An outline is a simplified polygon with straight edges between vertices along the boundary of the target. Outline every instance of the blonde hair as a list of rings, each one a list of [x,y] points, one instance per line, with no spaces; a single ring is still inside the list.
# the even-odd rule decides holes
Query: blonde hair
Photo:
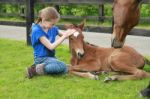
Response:
[[[35,23],[37,24],[42,21],[42,19],[48,20],[57,19],[59,20],[60,19],[60,15],[54,7],[47,7],[39,11],[39,13],[37,21]]]

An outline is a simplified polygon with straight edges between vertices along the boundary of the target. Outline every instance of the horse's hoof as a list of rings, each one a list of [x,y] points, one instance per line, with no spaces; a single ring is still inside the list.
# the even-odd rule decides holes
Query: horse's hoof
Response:
[[[91,73],[91,74],[95,75],[99,75],[100,73],[101,72],[93,71],[89,73]]]
[[[113,80],[112,79],[111,77],[110,77],[105,77],[104,82],[106,83]]]
[[[108,74],[108,72],[106,71],[102,71],[101,74]]]
[[[99,76],[97,75],[95,75],[94,79],[97,80],[99,80]]]

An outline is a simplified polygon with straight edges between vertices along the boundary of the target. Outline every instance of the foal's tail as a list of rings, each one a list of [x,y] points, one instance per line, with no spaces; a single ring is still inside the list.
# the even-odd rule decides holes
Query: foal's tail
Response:
[[[149,65],[150,67],[150,61],[146,58],[144,58],[145,62],[145,64]]]

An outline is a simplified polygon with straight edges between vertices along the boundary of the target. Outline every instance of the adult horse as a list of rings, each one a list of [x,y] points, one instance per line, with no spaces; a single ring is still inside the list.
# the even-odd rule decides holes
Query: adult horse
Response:
[[[124,44],[126,36],[134,26],[138,24],[139,19],[140,15],[139,6],[140,8],[140,1],[142,0],[114,0],[113,7],[113,29],[112,38],[111,42],[112,40],[111,46],[115,48],[121,48]]]
[[[69,66],[69,73],[77,75],[83,77],[87,77],[93,79],[98,79],[98,76],[95,75],[90,72],[99,72],[103,71],[110,72],[116,72],[120,74],[120,73],[123,75],[117,75],[111,76],[106,78],[105,81],[116,80],[138,79],[139,79],[147,77],[150,77],[150,73],[147,72],[143,70],[142,69],[147,61],[148,62],[150,66],[150,62],[141,55],[134,49],[128,46],[124,46],[123,48],[119,49],[111,48],[107,48],[95,46],[84,42],[84,37],[82,33],[82,30],[84,25],[82,24],[80,25],[72,25],[68,26],[68,27],[76,29],[76,32],[72,35],[69,38],[69,46],[71,53],[72,56],[71,61],[71,65],[73,66]]]

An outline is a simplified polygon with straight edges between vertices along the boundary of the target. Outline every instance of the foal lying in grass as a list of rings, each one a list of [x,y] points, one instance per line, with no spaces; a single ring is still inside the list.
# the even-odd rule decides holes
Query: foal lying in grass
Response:
[[[91,72],[99,72],[103,71],[110,72],[116,72],[119,74],[108,77],[105,78],[105,81],[118,80],[138,79],[139,79],[147,77],[150,77],[150,73],[147,72],[143,70],[142,69],[146,63],[149,63],[150,66],[150,62],[146,59],[134,49],[133,48],[128,46],[124,46],[123,48],[113,49],[115,48],[107,48],[95,46],[91,45],[92,44],[85,43],[83,33],[82,35],[82,31],[84,24],[80,24],[82,25],[71,25],[67,27],[76,29],[76,31],[73,35],[69,37],[69,46],[71,53],[72,56],[71,61],[71,65],[73,66],[69,66],[69,72],[70,74],[74,74],[83,77],[85,77],[93,79],[98,79],[98,76],[97,76]]]

